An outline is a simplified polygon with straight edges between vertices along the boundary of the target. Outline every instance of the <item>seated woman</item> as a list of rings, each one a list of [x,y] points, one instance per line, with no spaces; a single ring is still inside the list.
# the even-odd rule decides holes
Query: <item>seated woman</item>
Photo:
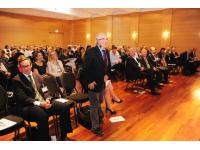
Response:
[[[33,72],[39,76],[43,79],[45,78],[46,74],[47,63],[46,62],[42,53],[41,52],[37,52],[37,54],[36,52],[34,56],[35,62],[33,64]]]
[[[113,104],[114,102],[119,103],[120,103],[123,101],[119,99],[115,94],[113,90],[113,86],[112,85],[111,80],[106,80],[105,83],[106,87],[105,88],[104,97],[106,104],[106,114],[108,110],[111,114],[116,114],[116,111],[112,109],[111,105],[110,96],[112,99]]]
[[[48,56],[47,69],[47,73],[48,75],[52,75],[52,76],[56,77],[57,83],[58,81],[59,86],[61,86],[60,76],[61,76],[63,72],[64,74],[64,68],[62,63],[61,60],[58,59],[58,55],[57,55],[56,51],[49,51]]]

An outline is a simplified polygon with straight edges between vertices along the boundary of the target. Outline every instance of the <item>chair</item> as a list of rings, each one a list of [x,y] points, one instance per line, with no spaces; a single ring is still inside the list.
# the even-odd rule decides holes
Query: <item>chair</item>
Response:
[[[144,83],[144,78],[135,78],[137,77],[130,73],[130,72],[127,67],[127,63],[125,60],[125,72],[126,80],[127,84],[126,85],[125,91],[127,91],[130,84],[131,84],[131,91],[132,89],[135,93],[139,93],[142,94],[146,93],[144,89],[145,88],[142,88],[139,86],[136,85],[142,84],[141,85],[145,84]],[[133,88],[133,86],[136,86],[136,87]]]
[[[76,82],[74,74],[70,72],[66,72],[62,74],[61,79],[62,86],[63,86],[66,93],[67,97],[68,98],[76,102],[79,106],[79,109],[82,105],[82,103],[86,102],[90,99],[89,98],[87,93],[78,93],[75,87],[76,86]]]
[[[1,121],[3,120],[1,119],[5,119],[9,121],[15,122],[15,124],[7,127],[1,130],[0,131],[0,136],[2,136],[10,133],[15,132],[15,135],[13,139],[16,140],[19,136],[19,132],[22,127],[24,127],[24,122],[23,118],[13,115],[8,115],[7,106],[8,99],[7,94],[7,93],[3,87],[1,85],[0,87],[0,98],[1,96],[0,105],[0,119],[1,117],[0,121]],[[0,125],[0,127],[2,123],[3,125],[2,121]]]
[[[66,98],[66,97],[65,93],[64,95],[60,88],[55,78],[56,77],[51,76],[49,76],[45,78],[44,81],[45,85],[47,86],[48,92],[49,95],[52,96],[52,100],[58,98]],[[69,100],[66,104],[73,108],[74,108],[74,112],[76,127],[78,126],[77,119],[77,108],[75,102],[71,100]],[[56,115],[53,115],[54,120],[55,130],[56,136],[59,136],[59,130],[58,119]]]

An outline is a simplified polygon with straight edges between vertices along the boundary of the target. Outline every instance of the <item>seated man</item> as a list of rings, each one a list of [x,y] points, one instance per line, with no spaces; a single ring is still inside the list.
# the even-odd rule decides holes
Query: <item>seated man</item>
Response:
[[[127,57],[126,70],[126,71],[130,78],[131,78],[131,75],[133,79],[147,78],[147,83],[151,91],[151,94],[154,95],[158,95],[161,93],[158,93],[155,89],[155,83],[153,73],[152,73],[149,71],[145,70],[145,69],[142,65],[137,57],[137,54],[136,49],[132,48],[129,49],[129,54],[131,54]]]
[[[158,88],[160,89],[161,87],[160,88],[160,84],[162,77],[162,76],[161,72],[154,67],[150,63],[147,58],[147,51],[144,47],[141,51],[141,55],[140,60],[141,65],[144,67],[144,71],[150,76],[151,76],[154,82],[154,85]]]
[[[48,121],[49,116],[54,115],[59,115],[60,122],[61,134],[60,140],[67,140],[66,134],[72,132],[72,129],[70,119],[70,114],[69,107],[64,103],[53,101],[50,103],[49,99],[45,99],[41,96],[40,91],[41,83],[42,83],[39,77],[31,71],[32,67],[32,65],[30,59],[25,57],[23,55],[18,58],[18,65],[20,73],[16,76],[13,79],[14,96],[16,100],[17,106],[19,110],[19,115],[23,117],[25,120],[29,121],[33,121],[37,123],[38,130],[39,136],[38,135],[38,140],[50,140],[49,132]]]
[[[162,73],[163,77],[161,76],[162,83],[169,83],[168,78],[168,68],[166,67],[161,67],[159,63],[158,63],[160,60],[157,55],[155,47],[151,47],[150,49],[150,53],[147,57],[148,61],[153,67],[154,68],[155,68],[154,70],[158,69],[161,73]]]

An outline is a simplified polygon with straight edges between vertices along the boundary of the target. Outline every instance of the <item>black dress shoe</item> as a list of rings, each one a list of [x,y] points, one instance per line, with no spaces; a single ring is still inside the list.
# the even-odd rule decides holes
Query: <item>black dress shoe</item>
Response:
[[[102,128],[97,128],[95,129],[95,128],[90,130],[97,136],[101,137],[105,134],[104,133],[101,129]]]
[[[158,89],[162,89],[162,86],[158,85],[157,86]]]
[[[124,101],[120,99],[121,100],[117,101],[113,99],[112,98],[112,102],[115,103],[115,102],[118,103],[122,103]]]
[[[169,84],[169,81],[163,81],[164,84]]]
[[[160,95],[160,93],[155,91],[151,91],[151,94],[154,95]]]
[[[108,110],[111,114],[116,114],[117,112],[106,107],[106,114]]]

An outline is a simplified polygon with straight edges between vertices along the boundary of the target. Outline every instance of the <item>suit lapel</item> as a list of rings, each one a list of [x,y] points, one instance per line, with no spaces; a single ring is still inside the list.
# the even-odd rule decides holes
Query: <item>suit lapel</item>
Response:
[[[21,72],[19,75],[23,83],[24,83],[28,86],[32,86],[30,81],[25,77],[25,74],[24,76]]]
[[[104,66],[103,58],[99,48],[98,47],[97,45],[96,47],[95,51],[96,50],[97,57],[100,61],[102,65],[103,64]]]

